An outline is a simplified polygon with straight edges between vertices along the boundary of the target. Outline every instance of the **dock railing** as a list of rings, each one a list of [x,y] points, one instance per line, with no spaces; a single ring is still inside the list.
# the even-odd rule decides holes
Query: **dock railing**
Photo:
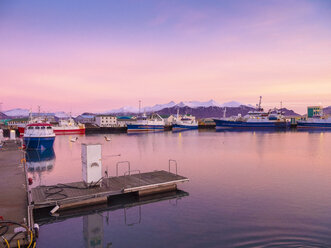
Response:
[[[117,162],[116,165],[116,175],[118,178],[118,171],[119,165],[124,164],[125,164],[129,167],[128,168],[129,173],[131,171],[130,168],[130,162],[128,161],[119,161],[121,162]]]
[[[171,172],[171,165],[175,166],[176,176],[177,174],[177,161],[172,159],[169,159],[169,170],[168,168],[170,174]]]

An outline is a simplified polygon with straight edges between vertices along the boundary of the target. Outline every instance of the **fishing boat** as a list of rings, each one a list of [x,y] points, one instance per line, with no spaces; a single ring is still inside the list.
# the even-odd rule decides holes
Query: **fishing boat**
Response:
[[[46,123],[31,123],[26,126],[25,131],[23,137],[24,144],[27,150],[28,149],[34,149],[43,150],[52,148],[55,138],[55,134],[51,125],[52,124]]]
[[[318,118],[309,118],[305,120],[301,120],[297,121],[297,128],[315,129],[331,129],[331,117],[328,118],[322,117]]]
[[[32,113],[30,110],[27,123],[18,124],[17,126],[21,138],[23,136],[26,128],[28,124],[39,123],[49,123],[46,117],[45,116],[41,116],[40,113],[40,107],[39,109],[38,115],[37,117],[33,117]]]
[[[85,125],[80,123],[76,123],[72,118],[67,119],[69,120],[60,120],[58,125],[53,125],[53,129],[55,134],[57,135],[76,134],[85,134]]]
[[[146,114],[141,115],[143,116],[137,117],[136,123],[132,124],[127,124],[127,131],[130,132],[134,132],[149,131],[151,132],[164,131],[165,123],[164,119],[159,115],[158,114],[154,114],[149,117],[146,116]]]
[[[286,120],[281,111],[275,109],[268,112],[265,112],[261,106],[261,102],[262,98],[260,95],[259,105],[258,103],[255,110],[249,111],[247,115],[243,117],[239,114],[238,116],[227,118],[224,117],[220,119],[213,119],[216,124],[216,129],[230,129],[234,128],[245,129],[285,129],[290,127],[290,122]]]
[[[175,131],[193,129],[198,129],[198,123],[195,118],[194,116],[188,115],[185,114],[184,116],[180,117],[179,114],[179,110],[178,108],[176,119],[172,126],[172,130]]]

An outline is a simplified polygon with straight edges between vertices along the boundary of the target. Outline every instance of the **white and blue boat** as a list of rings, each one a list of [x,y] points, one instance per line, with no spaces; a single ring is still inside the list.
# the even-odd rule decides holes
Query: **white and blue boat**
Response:
[[[23,136],[23,141],[26,148],[27,149],[34,149],[43,150],[52,148],[55,138],[55,134],[51,125],[52,124],[46,123],[33,123],[27,125]]]
[[[177,110],[177,114],[176,119],[172,126],[172,130],[174,131],[187,130],[198,129],[198,123],[196,120],[194,116],[189,115],[185,115],[181,117],[179,115],[179,110]]]
[[[148,118],[145,114],[137,118],[137,120],[135,123],[127,124],[127,131],[130,132],[153,132],[164,131],[165,123],[164,119],[159,115],[158,114],[154,114]]]
[[[265,112],[261,106],[261,101],[262,97],[260,97],[259,105],[258,103],[254,111],[249,111],[247,115],[243,117],[239,114],[238,116],[234,117],[217,119],[213,119],[216,124],[216,129],[254,129],[252,130],[261,129],[286,129],[290,127],[290,123],[283,115],[281,111],[273,110],[274,111]]]
[[[331,117],[327,118],[309,118],[305,120],[301,120],[297,121],[297,128],[314,129],[331,129]]]

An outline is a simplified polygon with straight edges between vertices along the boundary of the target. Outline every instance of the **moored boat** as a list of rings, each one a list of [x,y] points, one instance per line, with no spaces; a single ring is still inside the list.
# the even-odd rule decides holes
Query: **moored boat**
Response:
[[[176,119],[172,126],[172,130],[175,131],[185,130],[192,129],[198,129],[198,123],[194,117],[190,115],[185,115],[181,117],[179,115],[179,110],[177,110],[177,114]]]
[[[315,129],[331,129],[331,117],[327,118],[309,118],[305,120],[301,120],[297,121],[297,128]]]
[[[241,128],[242,129],[286,129],[290,127],[290,123],[283,115],[281,111],[276,110],[265,112],[261,106],[262,97],[260,97],[259,105],[258,103],[254,111],[249,111],[247,115],[243,117],[239,114],[239,115],[235,117],[218,119],[213,119],[216,124],[216,128],[219,129]]]
[[[148,118],[145,114],[142,116],[137,118],[137,119],[136,123],[132,124],[127,124],[127,131],[130,132],[136,132],[147,131],[151,132],[164,131],[165,123],[164,119],[159,115],[158,114],[154,114]]]
[[[47,123],[33,123],[27,125],[23,136],[24,146],[25,144],[26,149],[36,149],[40,150],[49,149],[53,147],[53,144],[55,139],[55,135],[52,127],[51,124]]]
[[[85,134],[85,125],[83,124],[77,123],[71,118],[67,119],[69,120],[60,120],[58,125],[53,125],[53,129],[55,134],[57,135],[74,134]]]

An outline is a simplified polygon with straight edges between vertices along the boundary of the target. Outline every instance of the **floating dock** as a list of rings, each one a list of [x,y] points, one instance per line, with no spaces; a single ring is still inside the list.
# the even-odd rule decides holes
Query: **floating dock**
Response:
[[[59,211],[64,210],[77,208],[91,205],[100,204],[107,202],[109,198],[124,195],[130,193],[134,193],[142,196],[159,193],[176,190],[177,188],[177,184],[189,181],[188,178],[166,171],[152,171],[154,172],[141,173],[122,176],[105,178],[102,180],[100,185],[95,186],[91,186],[82,181],[66,184],[60,184],[49,186],[39,186],[31,190],[31,198],[34,209],[57,207]]]

